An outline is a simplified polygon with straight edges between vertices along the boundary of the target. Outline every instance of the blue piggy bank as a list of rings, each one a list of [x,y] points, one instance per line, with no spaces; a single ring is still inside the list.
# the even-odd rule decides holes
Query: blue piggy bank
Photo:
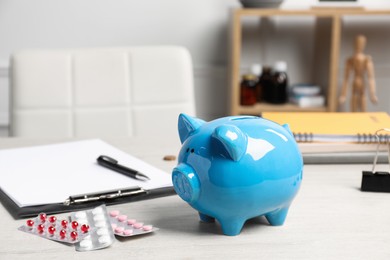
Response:
[[[239,234],[246,220],[259,216],[265,216],[271,225],[283,225],[289,208],[300,187],[302,178],[303,162],[302,157],[295,140],[288,126],[278,124],[260,117],[250,116],[239,116],[225,117],[208,122],[182,114],[179,117],[178,128],[182,146],[178,158],[178,165],[173,169],[172,180],[175,191],[180,197],[198,211],[202,221],[211,222],[216,219],[220,223],[224,234],[232,236]]]

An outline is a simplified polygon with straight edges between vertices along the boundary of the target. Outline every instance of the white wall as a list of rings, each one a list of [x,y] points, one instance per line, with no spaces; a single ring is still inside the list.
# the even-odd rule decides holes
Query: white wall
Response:
[[[6,66],[10,53],[25,48],[70,48],[112,46],[169,44],[182,45],[188,48],[192,55],[194,63],[195,81],[198,115],[207,120],[227,114],[229,85],[228,65],[229,57],[229,33],[231,9],[240,5],[238,0],[175,0],[153,1],[115,0],[0,0],[0,120],[6,120],[8,103],[7,76]],[[289,61],[289,73],[292,83],[307,80],[308,69],[313,66],[315,23],[313,18],[295,18],[290,20],[275,19],[266,26],[268,29],[259,34],[260,24],[258,20],[246,22],[244,33],[246,39],[242,65],[245,70],[252,62],[271,63],[279,58]],[[342,50],[342,59],[349,55],[351,43],[355,34],[361,31],[369,36],[367,51],[373,56],[377,71],[378,90],[381,100],[380,104],[372,109],[390,111],[389,103],[390,91],[385,88],[389,83],[390,56],[388,52],[390,37],[390,22],[387,17],[364,20],[344,19],[344,30]],[[287,8],[307,8],[316,1],[312,0],[286,0],[283,6]],[[360,0],[364,4],[368,4],[372,7],[385,6],[390,7],[388,0]],[[257,42],[261,36],[261,44]]]
[[[227,38],[229,15],[229,8],[239,6],[238,1],[234,0],[175,0],[151,1],[115,0],[3,0],[0,3],[0,61],[6,62],[12,52],[26,48],[71,48],[108,46],[172,44],[186,46],[191,53],[194,60],[196,93],[199,116],[208,119],[224,115],[227,110],[226,98],[227,88],[226,66],[228,58]],[[4,96],[0,100],[4,105]]]

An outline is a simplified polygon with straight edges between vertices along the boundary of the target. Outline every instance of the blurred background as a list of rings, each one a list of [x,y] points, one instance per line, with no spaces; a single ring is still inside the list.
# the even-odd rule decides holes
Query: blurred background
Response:
[[[229,81],[230,39],[233,10],[242,6],[238,0],[174,0],[152,1],[116,0],[0,0],[0,136],[6,135],[9,122],[9,88],[8,84],[9,68],[9,58],[12,53],[21,49],[42,48],[74,48],[149,45],[182,45],[190,51],[193,61],[194,69],[197,116],[206,120],[229,114],[229,96],[230,88]],[[312,71],[317,64],[322,51],[318,46],[319,40],[327,37],[328,29],[320,30],[315,18],[311,17],[276,17],[269,19],[251,18],[243,20],[243,36],[244,38],[241,65],[242,72],[248,70],[253,63],[272,64],[277,60],[287,61],[290,84],[308,82],[312,81]],[[379,102],[376,106],[369,103],[368,111],[390,111],[390,16],[360,17],[343,17],[341,48],[340,52],[339,87],[341,85],[345,59],[353,53],[354,38],[358,34],[364,34],[367,38],[366,53],[373,57]],[[294,9],[309,9],[317,1],[311,0],[285,0],[281,8]],[[371,9],[390,8],[390,0],[360,0],[361,5]],[[348,103],[338,109],[342,111],[349,108]]]

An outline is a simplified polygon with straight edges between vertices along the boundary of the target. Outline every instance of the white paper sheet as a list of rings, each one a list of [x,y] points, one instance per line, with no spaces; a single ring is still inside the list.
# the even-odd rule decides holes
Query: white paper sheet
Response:
[[[154,167],[100,140],[89,140],[32,147],[0,150],[0,188],[21,207],[26,206],[64,202],[69,196],[132,187],[141,187],[145,189],[151,189],[172,186],[170,174]],[[98,165],[96,160],[99,155],[106,155],[116,159],[118,163],[129,167],[147,175],[151,180],[143,181],[137,180]]]

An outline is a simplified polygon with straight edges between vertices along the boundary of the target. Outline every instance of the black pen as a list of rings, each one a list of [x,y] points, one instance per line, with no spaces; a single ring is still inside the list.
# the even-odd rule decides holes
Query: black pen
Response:
[[[122,165],[118,164],[118,161],[110,157],[105,155],[100,155],[97,159],[98,164],[102,166],[110,169],[135,179],[145,181],[150,180],[150,178],[136,170],[126,167]]]
[[[127,197],[134,197],[146,194],[148,193],[147,191],[143,189],[138,187],[133,187],[135,188],[129,188],[117,190],[113,190],[94,193],[83,194],[70,196],[70,197],[65,200],[63,204],[66,205],[70,205],[86,203],[100,201],[113,200],[118,198]]]

